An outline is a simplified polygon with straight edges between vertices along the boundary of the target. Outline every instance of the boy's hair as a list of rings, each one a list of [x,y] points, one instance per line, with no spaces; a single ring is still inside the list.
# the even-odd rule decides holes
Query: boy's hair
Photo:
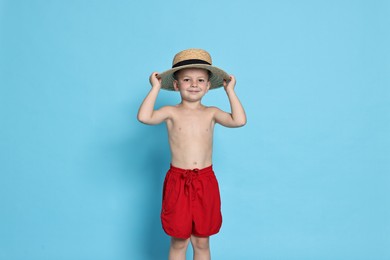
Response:
[[[182,70],[179,70],[173,73],[173,77],[176,81],[177,79],[177,74]],[[212,75],[211,71],[207,70],[202,68],[202,69],[207,71],[208,73],[208,79],[210,79]]]

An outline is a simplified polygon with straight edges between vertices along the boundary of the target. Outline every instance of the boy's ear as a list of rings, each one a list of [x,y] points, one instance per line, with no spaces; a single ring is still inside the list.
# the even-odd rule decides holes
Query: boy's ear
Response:
[[[207,92],[210,88],[211,86],[211,83],[209,79],[207,86]]]
[[[174,90],[177,91],[179,90],[178,83],[178,81],[176,80],[174,80],[173,83]]]

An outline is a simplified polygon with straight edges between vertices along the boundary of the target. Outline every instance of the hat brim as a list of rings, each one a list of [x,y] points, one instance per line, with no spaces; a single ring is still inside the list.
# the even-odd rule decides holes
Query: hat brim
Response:
[[[223,70],[211,65],[201,64],[189,64],[191,65],[186,65],[170,69],[159,74],[157,78],[161,78],[161,88],[164,89],[174,91],[174,88],[173,83],[175,80],[173,76],[175,72],[176,72],[183,69],[192,68],[198,68],[205,69],[211,72],[211,74],[209,79],[210,83],[210,89],[213,89],[218,88],[223,86],[223,84],[224,80],[228,81],[230,80],[230,76]]]

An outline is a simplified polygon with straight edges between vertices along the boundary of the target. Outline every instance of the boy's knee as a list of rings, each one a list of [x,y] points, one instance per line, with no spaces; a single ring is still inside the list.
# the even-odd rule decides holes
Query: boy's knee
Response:
[[[171,248],[177,250],[184,250],[186,249],[188,245],[189,239],[184,239],[172,238],[171,241]]]
[[[193,246],[195,250],[209,250],[209,239],[207,236],[206,238],[202,237],[193,237],[191,238],[192,246]]]

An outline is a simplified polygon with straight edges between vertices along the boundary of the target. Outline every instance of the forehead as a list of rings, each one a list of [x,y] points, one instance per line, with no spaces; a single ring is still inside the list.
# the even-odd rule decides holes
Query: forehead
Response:
[[[179,77],[187,76],[202,77],[208,77],[209,73],[209,71],[205,69],[197,68],[188,68],[186,69],[182,69],[176,72],[176,75]]]

